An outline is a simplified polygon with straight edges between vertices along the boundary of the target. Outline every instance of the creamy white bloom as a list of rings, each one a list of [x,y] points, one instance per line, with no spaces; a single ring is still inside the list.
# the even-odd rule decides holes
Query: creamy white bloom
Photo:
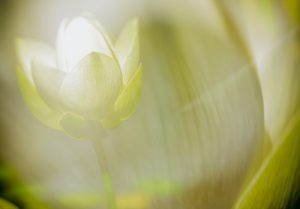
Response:
[[[108,128],[118,125],[123,120],[129,117],[134,110],[136,105],[141,87],[142,75],[139,53],[138,23],[136,19],[132,20],[126,25],[116,43],[113,45],[109,38],[105,33],[100,24],[94,18],[87,16],[80,16],[70,19],[66,19],[62,22],[57,36],[56,49],[44,43],[35,40],[21,39],[17,40],[17,54],[19,59],[20,67],[17,71],[22,92],[26,102],[30,109],[37,118],[47,125],[53,128],[68,131],[72,136],[80,128],[87,127],[90,121],[95,121],[100,122],[103,127]]]

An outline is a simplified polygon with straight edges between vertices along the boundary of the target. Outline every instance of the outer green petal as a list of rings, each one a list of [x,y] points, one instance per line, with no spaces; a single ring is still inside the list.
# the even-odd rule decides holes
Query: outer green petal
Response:
[[[26,76],[24,72],[20,69],[17,69],[17,73],[18,79],[22,94],[24,98],[25,102],[34,116],[47,126],[51,128],[57,129],[61,129],[58,124],[58,122],[60,119],[62,115],[62,113],[54,110],[50,108],[40,96],[36,89]]]
[[[98,121],[91,121],[87,120],[79,115],[71,113],[67,112],[69,113],[64,114],[64,115],[60,121],[60,125],[65,133],[70,136],[77,139],[99,139],[99,137],[106,136],[107,132],[103,129],[102,129]]]
[[[101,124],[103,128],[112,128],[118,126],[122,121],[118,114],[116,112],[112,112],[112,113],[105,118],[106,119],[101,120]]]
[[[140,65],[138,69],[135,73],[132,78],[129,82],[127,87],[122,91],[116,102],[114,106],[115,111],[120,113],[121,119],[123,120],[127,119],[132,112],[133,112],[138,101],[142,83],[142,66]]]
[[[114,112],[105,119],[105,120],[101,121],[103,126],[106,127],[112,127],[117,125],[122,121],[127,119],[134,111],[138,102],[141,89],[142,81],[142,66],[140,65],[138,69],[135,73],[130,81],[129,80],[128,86],[125,87],[117,99],[114,105]]]
[[[60,92],[61,98],[65,107],[73,111],[90,119],[100,119],[110,112],[116,99],[120,92],[122,85],[122,76],[118,65],[115,60],[101,53],[91,53],[81,60],[81,61],[66,77],[61,87]]]
[[[3,209],[17,209],[17,207],[5,200],[1,198],[0,199],[0,208]]]
[[[123,30],[118,40],[117,41],[115,49],[118,58],[122,68],[123,78],[124,83],[127,84],[130,80],[133,75],[134,75],[135,71],[138,67],[140,61],[139,42],[138,27],[138,23],[137,19],[134,19],[127,24]]]
[[[31,82],[33,81],[31,71],[31,65],[33,58],[37,57],[41,60],[50,65],[53,66],[55,65],[55,53],[54,49],[50,46],[42,42],[37,41],[28,39],[18,39],[16,42],[16,52],[21,66],[24,71]]]

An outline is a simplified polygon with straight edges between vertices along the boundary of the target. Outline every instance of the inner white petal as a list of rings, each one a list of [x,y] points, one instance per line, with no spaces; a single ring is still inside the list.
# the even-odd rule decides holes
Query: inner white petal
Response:
[[[32,60],[34,59],[38,59],[50,66],[54,68],[56,67],[55,52],[53,48],[47,44],[38,41],[27,39],[19,39],[17,42],[17,53],[21,66],[25,73],[27,77],[31,82],[34,86],[35,85],[33,81],[32,74]]]
[[[58,40],[60,48],[59,46],[58,50],[62,50],[62,53],[58,53],[65,58],[64,59],[65,64],[63,70],[67,72],[71,71],[79,62],[83,57],[92,52],[100,52],[109,56],[111,56],[110,52],[109,47],[101,33],[94,26],[94,25],[85,18],[81,17],[77,17],[70,22],[66,27],[63,35],[60,40]]]

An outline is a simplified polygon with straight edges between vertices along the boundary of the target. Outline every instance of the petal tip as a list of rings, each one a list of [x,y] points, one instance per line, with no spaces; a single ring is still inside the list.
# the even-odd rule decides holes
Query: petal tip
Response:
[[[125,28],[127,28],[133,32],[133,33],[137,34],[138,29],[139,25],[139,21],[137,17],[132,18],[126,25]]]

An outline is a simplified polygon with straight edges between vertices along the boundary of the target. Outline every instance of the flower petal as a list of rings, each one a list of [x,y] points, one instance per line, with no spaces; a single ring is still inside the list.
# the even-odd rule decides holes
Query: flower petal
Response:
[[[31,64],[32,60],[34,57],[38,57],[46,63],[47,63],[51,66],[55,66],[55,53],[54,49],[50,46],[44,43],[33,40],[27,39],[18,39],[16,43],[16,50],[19,61],[21,65],[21,69],[23,70],[30,81],[33,82],[33,80],[31,70]]]
[[[94,121],[89,121],[85,119],[79,115],[67,112],[60,121],[60,124],[66,134],[74,138],[79,139],[93,139],[101,137],[99,136],[104,136],[107,132],[103,129],[102,129],[98,122]]]
[[[67,72],[74,68],[83,57],[92,52],[100,52],[109,56],[111,56],[111,53],[109,43],[103,33],[89,19],[84,17],[77,17],[68,21],[67,19],[63,21],[61,25],[58,33],[57,42],[57,48],[58,60],[59,68]]]
[[[32,66],[32,72],[33,80],[35,84],[37,89],[41,96],[47,103],[50,106],[56,109],[60,107],[60,101],[59,93],[60,87],[65,76],[65,73],[62,71],[60,71],[39,59],[33,59]]]
[[[123,76],[123,80],[126,85],[130,80],[134,73],[138,68],[140,58],[139,45],[138,24],[138,23],[137,19],[134,19],[127,24],[121,33],[120,37],[119,38],[116,43],[116,54],[121,65]]]
[[[135,108],[136,102],[137,102],[139,93],[140,93],[142,81],[142,66],[140,65],[138,69],[135,73],[132,78],[129,82],[127,87],[122,91],[116,102],[114,106],[115,111],[122,113],[120,114],[122,119],[126,119],[132,112]]]
[[[77,113],[85,116],[91,119],[98,119],[106,115],[113,107],[114,102],[119,94],[122,84],[122,76],[118,65],[114,59],[103,54],[94,52],[88,55],[80,61],[80,62],[71,73],[67,74],[60,90],[60,94],[62,98],[64,105],[68,108]]]
[[[103,127],[108,128],[113,127],[117,125],[122,121],[127,119],[134,111],[136,107],[141,89],[142,79],[142,66],[140,65],[138,69],[133,76],[126,87],[124,88],[114,104],[114,112],[103,120],[101,122]]]
[[[58,122],[62,116],[62,113],[51,108],[50,108],[40,96],[35,87],[29,80],[27,76],[25,74],[23,70],[19,69],[16,70],[18,71],[16,71],[21,91],[21,92],[28,107],[34,116],[48,127],[60,130],[61,129],[59,125],[58,126]]]

